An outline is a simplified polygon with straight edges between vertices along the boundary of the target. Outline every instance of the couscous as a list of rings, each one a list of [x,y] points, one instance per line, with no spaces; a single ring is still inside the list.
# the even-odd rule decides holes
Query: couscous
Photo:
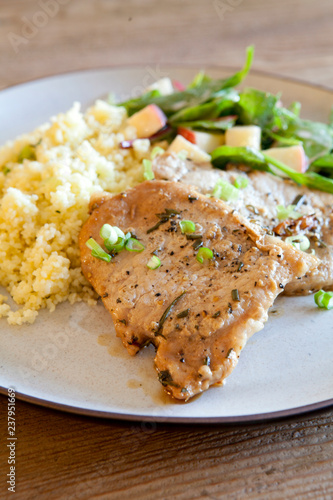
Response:
[[[0,270],[0,283],[8,290],[18,307],[9,305],[6,295],[0,295],[0,316],[7,318],[9,324],[34,323],[40,308],[47,308],[52,312],[58,303],[68,300],[72,303],[83,300],[90,304],[96,303],[97,296],[81,272],[78,245],[78,236],[82,225],[88,215],[88,204],[92,193],[105,190],[111,193],[118,193],[142,181],[142,160],[150,157],[150,141],[143,139],[135,140],[132,149],[121,149],[119,145],[123,140],[132,140],[136,138],[136,129],[127,123],[127,114],[124,108],[110,105],[106,102],[99,100],[83,114],[77,102],[67,113],[61,114],[33,132],[3,146],[0,150]]]

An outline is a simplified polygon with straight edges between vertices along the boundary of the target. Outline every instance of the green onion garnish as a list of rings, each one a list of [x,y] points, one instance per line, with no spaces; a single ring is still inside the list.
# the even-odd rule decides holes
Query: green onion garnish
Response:
[[[206,260],[214,259],[213,258],[213,254],[212,250],[206,247],[203,247],[199,249],[196,257],[197,261],[202,264]]]
[[[105,240],[104,243],[108,251],[112,252],[113,253],[118,253],[124,249],[126,240],[124,239],[126,238],[119,237],[117,240],[116,244],[109,244],[108,240]]]
[[[235,180],[234,182],[234,186],[239,189],[245,189],[248,185],[249,181],[246,177],[242,176],[238,176]]]
[[[179,223],[181,230],[182,233],[185,234],[194,233],[196,228],[195,223],[189,220],[183,220],[179,222]]]
[[[111,256],[103,250],[101,246],[92,238],[91,238],[87,240],[86,245],[92,252],[92,256],[93,256],[107,262],[110,262],[111,258]]]
[[[240,298],[238,289],[233,289],[231,293],[232,297],[233,300],[236,301],[240,301]]]
[[[292,219],[296,219],[300,218],[302,214],[296,211],[295,212],[296,205],[288,205],[288,207],[284,207],[283,205],[279,205],[275,208],[277,208],[277,216],[279,220]]]
[[[165,153],[164,149],[158,146],[157,146],[155,147],[154,147],[151,153],[151,158],[152,160],[157,156],[159,156]]]
[[[130,238],[126,241],[125,246],[126,250],[133,252],[141,252],[145,249],[144,245],[134,238]]]
[[[308,238],[304,235],[298,235],[294,236],[286,237],[285,242],[293,245],[296,249],[300,250],[305,251],[310,248],[310,242]]]
[[[182,160],[186,160],[188,156],[188,152],[186,150],[182,150],[177,154],[178,158],[180,158]]]
[[[332,309],[333,307],[333,292],[325,292],[324,290],[320,290],[314,295],[314,299],[316,304],[319,308],[324,308],[328,310]]]
[[[219,179],[216,183],[216,184],[213,190],[212,195],[217,198],[221,199],[225,201],[235,201],[238,199],[239,191],[238,189],[228,182],[223,180],[224,179]]]
[[[29,144],[22,148],[18,156],[18,163],[24,163],[22,162],[26,159],[33,161],[37,160],[36,159],[35,148],[33,145],[29,145]]]
[[[103,239],[105,243],[106,241],[110,244],[108,245],[115,245],[118,239],[118,234],[116,230],[112,226],[108,224],[104,224],[101,229],[100,231],[100,235],[102,239]]]
[[[143,170],[144,168],[143,176],[145,180],[152,180],[155,178],[154,175],[152,168],[152,163],[150,160],[144,159],[142,163],[143,163]]]
[[[153,255],[150,259],[147,264],[147,267],[152,270],[154,270],[160,267],[161,263],[160,259],[157,256]]]

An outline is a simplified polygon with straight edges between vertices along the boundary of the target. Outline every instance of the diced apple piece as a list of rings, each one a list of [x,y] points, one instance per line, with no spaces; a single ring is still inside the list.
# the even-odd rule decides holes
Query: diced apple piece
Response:
[[[199,147],[204,151],[208,153],[212,152],[215,149],[220,146],[224,144],[224,138],[223,134],[211,133],[196,131],[183,127],[178,127],[178,134],[182,136],[190,142],[197,145]]]
[[[182,136],[178,134],[170,145],[167,151],[169,153],[174,152],[172,153],[178,154],[182,152],[186,152],[188,158],[194,161],[199,162],[210,162],[210,155],[197,146],[198,145],[193,144]]]
[[[159,130],[165,126],[167,122],[167,118],[163,112],[158,106],[154,104],[150,104],[141,110],[131,116],[128,120],[128,124],[136,128],[137,134],[137,138],[147,138],[154,134]]]
[[[157,90],[159,91],[161,95],[165,96],[174,93],[174,88],[172,82],[169,77],[164,77],[149,86],[146,90],[148,91]]]
[[[225,136],[225,145],[233,147],[250,147],[257,150],[260,150],[261,144],[261,131],[260,127],[253,125],[248,126],[235,126],[227,130]]]
[[[276,148],[272,148],[265,150],[266,154],[286,165],[294,170],[298,172],[303,173],[307,170],[308,166],[308,159],[305,153],[302,145],[295,145],[293,146]],[[282,171],[272,165],[270,166],[274,172],[281,176],[285,176]]]

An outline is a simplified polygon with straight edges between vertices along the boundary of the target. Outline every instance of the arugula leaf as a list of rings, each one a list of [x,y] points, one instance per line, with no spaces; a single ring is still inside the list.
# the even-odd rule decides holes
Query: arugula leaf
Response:
[[[276,109],[276,105],[279,100],[280,96],[267,93],[254,89],[249,88],[241,92],[239,101],[237,105],[239,118],[240,123],[244,125],[256,125],[261,127],[262,129],[267,127],[270,128],[275,124]]]
[[[177,124],[179,127],[183,127],[190,128],[195,130],[216,131],[223,131],[228,129],[235,125],[237,116],[228,116],[210,120],[209,119],[205,120],[200,120],[189,122],[181,122]]]
[[[192,82],[189,84],[187,88],[189,89],[198,87],[205,83],[207,83],[211,81],[212,80],[204,71],[200,71],[194,78]]]
[[[154,91],[148,92],[137,98],[117,104],[124,107],[130,116],[148,105],[153,103],[160,107],[168,117],[179,111],[185,107],[190,107],[197,106],[219,96],[219,92],[225,89],[233,87],[239,84],[245,77],[249,71],[253,60],[254,48],[252,46],[247,48],[247,56],[245,64],[242,70],[227,78],[223,79],[210,80],[206,78],[202,79],[201,83],[197,85],[180,92],[176,92],[170,95],[164,96],[153,94]]]
[[[266,129],[265,131],[266,135],[278,143],[279,146],[286,146],[301,145],[302,141],[298,139],[296,139],[292,137],[285,137],[281,135],[279,135]]]
[[[211,159],[213,166],[223,169],[228,163],[243,164],[255,169],[267,171],[270,171],[263,154],[250,147],[242,147],[220,146],[211,153]]]
[[[332,178],[333,176],[333,154],[329,154],[320,157],[316,160],[309,166],[308,171],[312,171],[318,173],[320,173]]]
[[[219,117],[223,113],[233,108],[235,102],[239,101],[239,95],[237,91],[233,89],[225,89],[220,93],[220,97],[199,105],[190,107],[186,107],[172,115],[169,119],[170,124],[179,124],[179,122],[189,121],[203,119],[213,119]]]
[[[309,159],[313,161],[320,156],[328,154],[333,148],[333,130],[330,126],[323,123],[310,121],[311,120],[303,120],[297,117],[289,124],[288,128],[283,135],[290,138],[295,138],[302,141],[305,152]]]
[[[271,157],[264,151],[260,152],[250,148],[238,147],[220,146],[211,153],[212,163],[216,168],[224,168],[228,163],[243,164],[255,169],[273,173],[269,165],[273,165],[295,182],[313,189],[317,189],[323,191],[328,192],[333,194],[333,180],[313,172],[299,173],[294,170],[283,163]]]
[[[314,172],[299,173],[294,170],[281,162],[271,157],[263,151],[262,155],[267,162],[273,165],[279,169],[297,183],[308,187],[313,189],[317,189],[323,191],[328,192],[333,194],[333,180],[322,176]]]

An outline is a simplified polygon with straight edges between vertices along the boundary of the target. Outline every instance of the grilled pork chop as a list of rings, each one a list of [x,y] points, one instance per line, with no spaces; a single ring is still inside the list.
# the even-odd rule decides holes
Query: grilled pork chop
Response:
[[[292,280],[286,287],[285,291],[287,295],[307,294],[312,293],[322,288],[333,290],[333,198],[331,194],[309,189],[265,172],[253,171],[246,176],[249,182],[246,188],[240,190],[238,200],[227,202],[245,217],[256,222],[270,231],[274,230],[283,238],[295,234],[305,234],[310,240],[311,244],[310,249],[314,251],[322,263],[316,269],[308,273],[301,279]],[[201,193],[211,193],[218,179],[222,178],[233,184],[238,175],[247,175],[238,170],[223,171],[212,167],[211,164],[196,164],[188,160],[183,160],[175,155],[163,155],[155,159],[153,167],[156,178],[174,181],[178,181],[195,186]],[[299,224],[295,224],[290,220],[281,224],[277,217],[277,205],[289,206],[297,199],[303,198],[296,210],[304,217],[299,220]]]
[[[93,200],[93,210],[80,235],[81,260],[83,273],[92,284],[112,316],[117,333],[130,354],[134,355],[145,345],[152,343],[157,348],[155,364],[160,382],[175,398],[186,400],[213,384],[220,383],[229,375],[237,363],[240,352],[251,335],[262,328],[267,318],[267,312],[276,297],[290,280],[299,277],[318,264],[316,257],[304,253],[265,232],[235,212],[224,202],[203,196],[184,184],[156,180],[145,182],[118,196],[104,195],[99,201]],[[91,236],[102,245],[99,231],[104,223],[119,227],[125,232],[130,231],[146,248],[140,253],[123,250],[108,263],[93,256],[85,243]],[[196,224],[196,234],[182,234],[179,222],[188,219]],[[200,263],[195,257],[202,246],[213,250],[213,258]],[[159,257],[162,265],[153,271],[146,266],[153,253]]]

